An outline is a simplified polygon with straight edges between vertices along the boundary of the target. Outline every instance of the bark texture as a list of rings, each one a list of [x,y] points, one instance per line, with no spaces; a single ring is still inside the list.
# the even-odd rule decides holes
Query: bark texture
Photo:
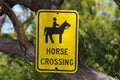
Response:
[[[20,4],[26,7],[27,8],[31,9],[32,11],[36,12],[40,9],[58,9],[60,7],[64,0],[56,0],[58,2],[55,2],[55,0],[4,0],[0,0],[0,16],[2,16],[4,14],[8,15],[14,26],[16,34],[17,34],[17,40],[10,39],[6,38],[0,37],[0,51],[17,55],[22,57],[35,63],[35,45],[34,45],[31,43],[29,41],[26,36],[22,26],[18,20],[16,16],[12,10],[11,11],[11,7],[12,7],[16,4]],[[107,75],[102,73],[91,67],[79,57],[79,69],[77,73],[73,74],[55,74],[61,76],[66,80],[118,80]]]

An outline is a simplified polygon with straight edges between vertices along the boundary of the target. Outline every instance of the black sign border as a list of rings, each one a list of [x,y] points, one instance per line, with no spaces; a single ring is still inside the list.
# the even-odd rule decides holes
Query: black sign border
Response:
[[[39,70],[40,72],[51,72],[52,73],[53,72],[53,73],[59,73],[60,72],[60,73],[64,73],[65,72],[65,73],[75,73],[77,71],[78,68],[78,60],[77,59],[78,59],[78,43],[79,43],[78,39],[79,39],[79,36],[78,36],[78,30],[77,29],[79,29],[78,26],[79,25],[79,21],[78,21],[79,20],[79,15],[75,11],[72,11],[72,10],[67,11],[66,10],[64,11],[64,10],[62,10],[60,11],[60,10],[56,10],[54,11],[54,10],[52,10],[50,11],[50,10],[41,10],[38,12],[38,15],[37,18],[38,18],[38,23],[37,23],[38,27],[37,27],[38,29],[36,29],[38,33],[37,33],[38,35],[37,35],[37,41],[38,41],[37,43],[37,47],[36,48],[37,48],[37,55],[36,55],[37,59],[36,59],[36,68],[37,68],[37,70]],[[39,31],[40,30],[39,27],[41,27],[39,26],[41,24],[39,22],[41,20],[39,19],[40,13],[44,12],[44,13],[73,13],[76,14],[76,30],[75,31],[76,32],[76,42],[75,42],[75,58],[77,58],[77,59],[75,59],[75,67],[74,70],[55,70],[55,69],[40,69],[38,63],[39,62],[39,47],[40,47],[38,43],[39,43],[39,38],[38,38],[39,37]],[[63,72],[63,71],[65,71]]]

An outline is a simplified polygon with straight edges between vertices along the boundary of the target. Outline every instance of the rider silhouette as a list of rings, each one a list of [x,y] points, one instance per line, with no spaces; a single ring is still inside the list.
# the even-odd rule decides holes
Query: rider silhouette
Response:
[[[53,19],[53,22],[54,20],[53,25],[54,30],[56,27],[57,26],[58,26],[60,25],[56,23],[57,20],[55,16]]]

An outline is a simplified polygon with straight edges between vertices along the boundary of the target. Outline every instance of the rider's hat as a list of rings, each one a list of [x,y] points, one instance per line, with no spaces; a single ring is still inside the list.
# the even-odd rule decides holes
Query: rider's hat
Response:
[[[57,20],[55,16],[53,19],[55,22]]]

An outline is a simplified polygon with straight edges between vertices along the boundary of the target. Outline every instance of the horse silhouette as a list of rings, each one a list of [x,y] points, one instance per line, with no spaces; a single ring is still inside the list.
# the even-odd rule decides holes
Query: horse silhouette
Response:
[[[44,28],[45,40],[46,43],[48,43],[48,35],[52,43],[54,43],[54,41],[52,37],[53,34],[59,34],[59,43],[62,43],[62,34],[63,34],[65,29],[68,29],[71,25],[66,21],[64,22],[63,23],[59,28],[47,27]]]

